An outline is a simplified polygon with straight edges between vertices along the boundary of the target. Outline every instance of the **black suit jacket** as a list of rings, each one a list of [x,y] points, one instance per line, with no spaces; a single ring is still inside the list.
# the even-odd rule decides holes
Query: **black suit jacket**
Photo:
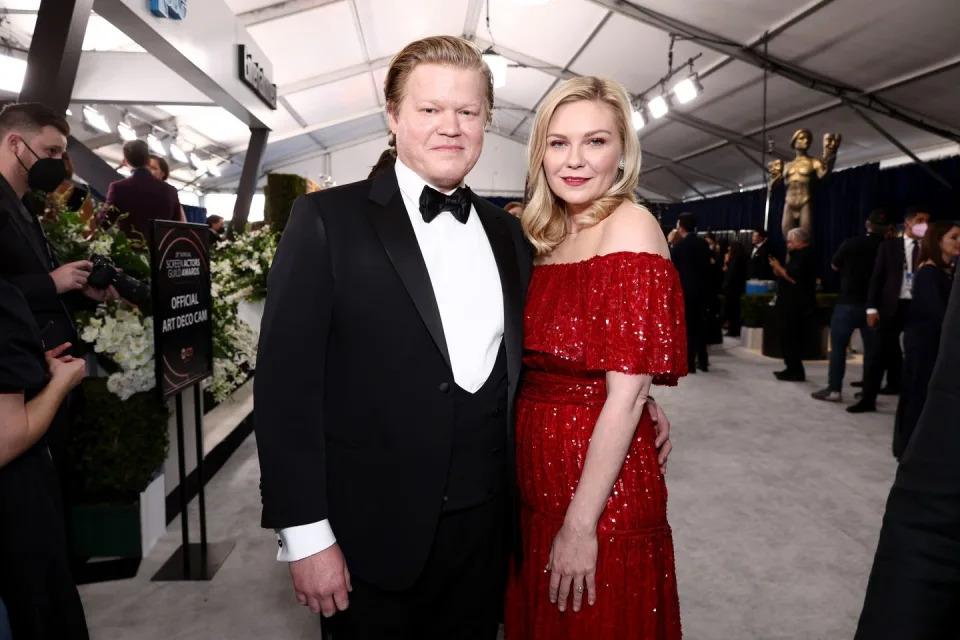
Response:
[[[816,284],[818,272],[814,253],[812,248],[806,247],[789,252],[789,261],[784,266],[789,276],[794,282],[781,278],[778,283],[777,306],[787,311],[806,312],[816,308]]]
[[[694,233],[690,233],[685,237],[678,241],[672,249],[672,260],[680,278],[686,305],[692,308],[698,305],[702,305],[713,286],[713,274],[710,262],[712,254],[708,244]]]
[[[955,278],[945,318],[939,352],[921,417],[901,460],[887,503],[878,545],[855,640],[929,640],[960,637],[960,481],[960,433],[956,409],[960,404],[960,278]]]
[[[364,181],[303,196],[296,201],[269,276],[269,290],[262,324],[255,389],[256,432],[261,466],[262,526],[279,529],[329,519],[352,573],[383,588],[400,589],[412,586],[425,565],[440,516],[452,445],[454,414],[453,378],[439,310],[418,243],[403,202],[394,170]],[[490,241],[502,282],[510,409],[504,439],[510,454],[509,469],[514,470],[513,403],[520,376],[522,348],[522,311],[532,260],[517,219],[476,196],[473,204]]]
[[[749,279],[768,280],[776,279],[769,263],[769,258],[777,254],[772,253],[770,241],[768,241],[756,249],[755,255],[752,248],[748,264],[747,274]]]
[[[106,204],[114,206],[117,211],[108,212],[109,220],[112,224],[122,213],[130,214],[127,218],[120,220],[117,224],[122,231],[129,234],[131,230],[141,233],[148,240],[150,236],[150,221],[155,219],[164,220],[179,220],[181,207],[174,187],[153,177],[148,170],[142,169],[134,172],[130,177],[110,184],[106,198]]]
[[[0,208],[8,221],[0,233],[0,276],[18,288],[24,297],[38,325],[41,329],[45,346],[51,348],[66,342],[77,343],[77,336],[72,314],[77,310],[93,308],[95,304],[77,291],[62,295],[58,294],[50,272],[59,265],[35,220],[27,211],[6,180],[0,177]]]
[[[902,286],[905,262],[905,250],[903,238],[894,238],[881,243],[877,253],[868,291],[867,308],[877,309],[882,317],[892,317],[896,315]]]

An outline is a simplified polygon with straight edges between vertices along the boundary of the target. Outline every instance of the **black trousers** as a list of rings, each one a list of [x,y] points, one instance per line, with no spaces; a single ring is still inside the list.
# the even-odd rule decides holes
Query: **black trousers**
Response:
[[[802,358],[805,334],[805,328],[812,319],[812,314],[809,310],[788,305],[781,305],[778,310],[780,315],[781,347],[787,372],[805,374]]]
[[[695,372],[698,359],[701,367],[709,367],[707,347],[706,305],[704,301],[696,300],[685,300],[685,319],[687,338],[688,367],[690,372]]]
[[[509,509],[507,499],[504,495],[479,506],[445,514],[441,518],[432,549],[423,573],[412,588],[401,591],[387,591],[353,576],[349,608],[323,623],[334,640],[496,640],[502,617],[508,558]]]
[[[737,293],[730,293],[725,296],[724,307],[724,314],[728,327],[728,335],[731,337],[740,337],[742,325],[741,306],[741,294]]]
[[[892,316],[881,316],[879,330],[879,352],[873,360],[874,365],[864,372],[864,378],[863,397],[867,399],[876,399],[881,387],[884,371],[887,375],[887,383],[890,388],[900,391],[902,381],[903,355],[900,340],[908,317],[910,300],[900,300],[896,314]]]

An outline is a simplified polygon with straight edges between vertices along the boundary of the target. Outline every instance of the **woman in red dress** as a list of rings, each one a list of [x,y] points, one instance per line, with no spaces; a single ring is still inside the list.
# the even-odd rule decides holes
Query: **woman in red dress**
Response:
[[[631,106],[625,90],[614,81],[585,77],[568,81],[549,95],[538,110],[530,143],[529,201],[522,215],[524,230],[539,255],[527,296],[524,324],[524,376],[517,406],[517,455],[524,556],[509,583],[506,604],[506,640],[678,640],[681,633],[672,539],[666,515],[667,495],[662,466],[669,448],[660,446],[651,414],[649,392],[652,384],[674,385],[687,372],[682,291],[657,219],[634,202],[640,167],[640,145],[631,124]]]

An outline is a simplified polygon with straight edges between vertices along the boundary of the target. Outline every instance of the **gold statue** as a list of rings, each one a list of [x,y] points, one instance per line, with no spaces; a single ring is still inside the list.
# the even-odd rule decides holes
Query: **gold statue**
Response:
[[[823,140],[823,159],[811,158],[807,153],[812,140],[812,133],[806,129],[799,129],[792,137],[791,146],[796,152],[796,158],[784,166],[784,161],[779,159],[769,162],[770,178],[769,187],[771,191],[778,181],[783,179],[786,187],[786,198],[783,212],[782,227],[784,239],[790,230],[797,227],[804,228],[813,238],[813,222],[812,199],[815,182],[825,177],[833,168],[842,138],[840,134],[825,133]]]

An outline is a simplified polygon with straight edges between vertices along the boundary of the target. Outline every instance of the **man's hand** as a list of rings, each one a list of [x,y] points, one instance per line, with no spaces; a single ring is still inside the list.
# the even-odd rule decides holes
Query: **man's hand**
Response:
[[[666,473],[667,465],[667,460],[672,450],[672,443],[670,440],[670,423],[662,409],[651,397],[646,403],[654,424],[656,432],[655,446],[658,452],[658,461],[662,475]]]
[[[85,287],[91,270],[93,266],[91,262],[84,260],[65,264],[50,273],[50,275],[54,282],[57,293],[60,294],[84,288]]]
[[[870,328],[877,328],[880,322],[880,318],[878,313],[867,313],[867,323]]]
[[[769,263],[773,270],[776,275],[780,277],[786,277],[786,270],[777,258],[773,256],[769,256]]]
[[[325,550],[297,561],[288,563],[297,599],[301,605],[308,606],[315,613],[321,613],[328,618],[338,611],[346,610],[349,605],[348,592],[352,591],[350,575],[339,545],[335,544]]]
[[[113,285],[109,285],[106,289],[97,289],[86,285],[82,287],[82,293],[87,297],[98,302],[103,302],[117,300],[120,298],[119,294]]]

